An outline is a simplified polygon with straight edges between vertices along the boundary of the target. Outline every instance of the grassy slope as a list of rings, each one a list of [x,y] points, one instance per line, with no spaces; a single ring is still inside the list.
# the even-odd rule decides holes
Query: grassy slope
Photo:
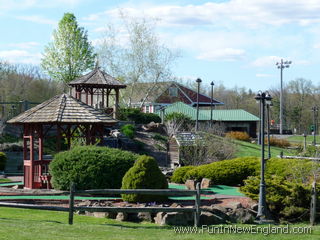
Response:
[[[236,157],[253,156],[261,157],[261,146],[259,145],[248,142],[233,140],[237,148]],[[291,155],[290,150],[284,149],[277,147],[271,147],[271,153],[272,157],[274,157],[280,154],[281,151],[283,151],[284,155]],[[267,146],[265,146],[265,148],[266,152],[265,153],[267,157]]]
[[[198,234],[178,234],[174,233],[172,227],[161,227],[157,225],[149,223],[142,224],[118,222],[113,220],[75,215],[74,225],[70,226],[67,223],[68,216],[67,213],[22,209],[0,208],[0,239],[7,239],[22,240],[33,239],[49,240],[60,239],[58,240],[75,239],[79,240],[86,239],[93,239],[97,240],[102,239],[117,239],[121,240],[132,239],[154,239],[158,240],[165,239],[203,239],[240,240],[249,239],[288,240],[301,239],[302,235],[286,235],[282,234],[265,236],[261,234],[256,235],[242,234],[228,234],[220,235]],[[312,235],[303,235],[303,239],[307,240],[320,239],[320,225],[313,229]],[[302,227],[307,225],[298,225]]]
[[[0,183],[8,182],[12,182],[11,181],[10,179],[0,179]]]
[[[287,140],[293,143],[300,143],[302,144],[304,140],[304,137],[300,135],[294,135],[292,136],[288,136]],[[308,135],[307,138],[307,143],[310,144],[313,142],[314,137],[310,135]],[[320,136],[316,136],[316,142],[319,143],[320,143]]]

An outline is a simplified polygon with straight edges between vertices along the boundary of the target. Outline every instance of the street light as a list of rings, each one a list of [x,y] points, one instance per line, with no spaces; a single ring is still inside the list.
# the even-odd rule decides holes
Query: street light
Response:
[[[290,64],[292,64],[292,61],[284,61],[282,58],[281,61],[276,63],[278,69],[280,69],[280,81],[281,79],[280,86],[280,133],[282,136],[283,132],[283,69],[285,68],[289,68]]]
[[[210,124],[211,129],[213,125],[213,88],[214,84],[213,80],[210,84],[211,86],[211,109]]]
[[[202,81],[199,77],[196,81],[198,85],[197,86],[197,103],[196,114],[196,118],[195,131],[198,131],[198,127],[199,111],[199,96],[200,88],[200,84]]]
[[[313,106],[311,109],[313,112],[313,133],[314,139],[313,144],[315,147],[316,143],[316,139],[317,125],[317,114],[318,110],[319,110],[317,106]]]
[[[265,143],[264,141],[265,127],[265,107],[266,105],[270,105],[271,103],[272,98],[268,91],[264,92],[259,91],[257,95],[255,97],[256,101],[260,104],[261,120],[260,118],[261,146],[261,175],[259,193],[259,198],[258,209],[257,218],[261,221],[266,220],[267,216],[266,192],[266,186],[264,177],[265,169],[265,155],[264,157],[265,151],[264,147]]]
[[[271,157],[270,141],[270,108],[272,105],[271,99],[270,101],[266,101],[267,113],[267,131],[268,147],[268,159],[272,158]]]

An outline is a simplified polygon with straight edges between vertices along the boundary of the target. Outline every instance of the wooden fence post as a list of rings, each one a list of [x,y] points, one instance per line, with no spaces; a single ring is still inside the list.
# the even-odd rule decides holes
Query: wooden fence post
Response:
[[[311,198],[310,215],[310,223],[312,226],[315,225],[316,217],[317,212],[316,211],[317,206],[316,205],[317,199],[316,182],[315,180],[312,185]]]
[[[197,227],[199,226],[200,218],[200,213],[201,215],[200,208],[201,203],[200,194],[200,184],[199,181],[196,185],[196,189],[197,193],[196,194],[195,205],[194,222],[194,226]]]
[[[75,184],[73,183],[71,183],[70,187],[70,191],[69,206],[69,225],[72,225],[73,223],[74,207],[74,200],[75,188]]]

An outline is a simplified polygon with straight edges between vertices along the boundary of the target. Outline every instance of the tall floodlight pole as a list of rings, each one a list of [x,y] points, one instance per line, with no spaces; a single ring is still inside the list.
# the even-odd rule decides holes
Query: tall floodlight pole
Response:
[[[211,85],[211,108],[210,123],[210,128],[214,127],[213,126],[213,90],[214,82],[212,81],[210,85]]]
[[[198,127],[199,111],[199,96],[200,88],[200,84],[202,81],[199,77],[196,81],[198,85],[197,86],[197,103],[196,114],[196,118],[195,131],[198,131]]]
[[[267,214],[266,193],[266,187],[264,175],[265,175],[265,144],[264,140],[265,130],[265,108],[266,104],[271,104],[271,102],[272,98],[268,92],[263,92],[259,91],[257,95],[255,97],[256,101],[260,104],[261,120],[260,118],[261,140],[261,173],[259,191],[259,201],[258,206],[257,221],[258,219],[261,223],[262,222],[267,219]]]
[[[313,144],[314,146],[316,145],[316,141],[317,125],[317,116],[318,108],[317,106],[313,106],[311,109],[313,112],[313,138],[314,136]]]
[[[280,121],[280,130],[279,132],[282,136],[283,132],[283,98],[283,69],[285,68],[289,68],[289,67],[292,62],[293,61],[284,61],[282,58],[281,61],[276,63],[278,69],[280,69],[280,117],[279,115]]]

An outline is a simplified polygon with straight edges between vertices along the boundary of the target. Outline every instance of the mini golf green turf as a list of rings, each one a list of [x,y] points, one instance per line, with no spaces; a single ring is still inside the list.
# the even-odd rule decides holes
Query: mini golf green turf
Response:
[[[7,186],[22,185],[23,185],[23,182],[2,182],[4,183],[0,183],[0,186],[4,187]]]

